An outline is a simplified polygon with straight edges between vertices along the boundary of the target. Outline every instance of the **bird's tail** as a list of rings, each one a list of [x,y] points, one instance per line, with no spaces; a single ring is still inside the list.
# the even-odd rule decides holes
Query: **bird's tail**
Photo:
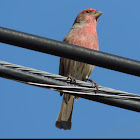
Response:
[[[61,108],[60,112],[58,116],[55,124],[57,128],[63,129],[62,128],[66,130],[67,129],[71,129],[72,121],[72,115],[73,107],[74,99],[75,97],[71,95],[65,94],[64,95]]]

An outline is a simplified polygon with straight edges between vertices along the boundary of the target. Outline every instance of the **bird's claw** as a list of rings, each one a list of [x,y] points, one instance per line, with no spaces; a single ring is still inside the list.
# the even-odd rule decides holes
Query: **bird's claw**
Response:
[[[94,92],[98,92],[99,87],[97,83],[92,80],[88,78],[87,80],[91,82],[93,87],[97,90]]]
[[[73,77],[69,75],[67,79],[68,80],[70,80],[70,83],[76,83],[76,79]]]
[[[70,83],[76,84],[74,83],[76,83],[76,79],[73,77],[69,75],[67,79],[68,81],[70,78]],[[75,98],[77,101],[79,97],[75,96]]]

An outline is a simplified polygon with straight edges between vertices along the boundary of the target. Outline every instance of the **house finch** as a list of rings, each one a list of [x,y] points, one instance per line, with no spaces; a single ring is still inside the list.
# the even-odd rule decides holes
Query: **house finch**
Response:
[[[98,42],[97,31],[96,33],[97,20],[102,13],[102,12],[96,10],[91,8],[90,8],[83,10],[76,18],[76,19],[71,29],[67,35],[64,39],[64,42],[84,47],[91,49],[97,50],[99,49]],[[64,58],[60,58],[59,73],[61,75],[84,81],[86,81],[88,80],[90,75],[94,68],[94,66],[92,65],[76,61]],[[56,121],[56,127],[66,129],[71,129],[72,121],[72,115],[74,99],[75,97],[71,95],[67,94],[64,93],[64,95],[60,112]]]

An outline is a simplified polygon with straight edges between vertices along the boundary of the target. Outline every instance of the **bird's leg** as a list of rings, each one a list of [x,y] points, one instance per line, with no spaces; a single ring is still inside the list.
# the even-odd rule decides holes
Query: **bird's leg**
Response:
[[[92,80],[88,78],[86,80],[91,82],[94,87],[94,89],[95,87],[98,92],[98,84]]]
[[[67,77],[67,80],[70,80],[70,83],[76,83],[76,79],[70,75]],[[63,94],[63,92],[60,92],[60,96],[64,95]]]
[[[70,78],[70,83],[76,83],[76,79],[70,75],[69,75],[67,79],[68,81]],[[75,98],[77,101],[79,97],[75,96]]]
[[[68,81],[70,78],[70,83],[76,83],[76,79],[70,75],[69,75],[67,79]]]

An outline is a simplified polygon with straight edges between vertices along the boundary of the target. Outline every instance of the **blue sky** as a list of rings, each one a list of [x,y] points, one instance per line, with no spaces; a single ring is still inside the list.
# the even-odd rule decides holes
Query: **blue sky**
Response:
[[[57,92],[50,90],[23,84],[10,80],[9,80],[0,77],[0,138],[140,138],[140,115],[139,113],[119,108],[87,100],[81,98],[74,103],[72,130],[68,131],[60,130],[55,127],[55,122],[60,110],[62,99]],[[103,15],[99,19],[97,30],[99,41],[100,52],[101,51],[129,58],[137,60],[140,60],[140,21],[139,10],[140,0],[73,0],[69,1],[61,0],[26,0],[22,1],[16,0],[0,0],[0,26],[45,37],[56,40],[62,41],[64,37],[70,29],[78,13],[87,8],[93,8],[102,11]],[[0,60],[53,73],[58,74],[59,62],[59,57],[54,56],[20,48],[13,46],[0,43]],[[134,76],[102,68],[96,66],[90,78],[97,82],[100,85],[136,94],[140,94],[139,77]]]

